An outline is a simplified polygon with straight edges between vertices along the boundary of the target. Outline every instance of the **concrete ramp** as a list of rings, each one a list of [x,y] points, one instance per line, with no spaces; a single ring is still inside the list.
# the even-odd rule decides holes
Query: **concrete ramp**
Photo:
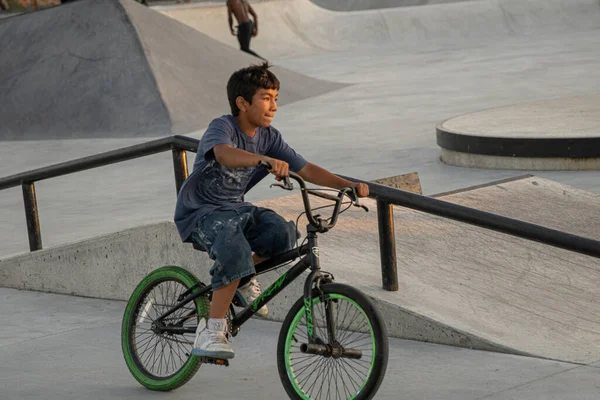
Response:
[[[356,11],[374,9],[390,8],[427,5],[465,1],[478,1],[476,0],[312,0],[312,2],[325,9],[336,11]]]
[[[395,211],[395,228],[400,288],[398,292],[381,291],[377,223],[374,213],[365,214],[355,211],[342,215],[338,226],[320,240],[320,255],[323,268],[334,273],[337,279],[357,286],[379,300],[392,331],[401,337],[530,355],[579,363],[584,363],[600,360],[600,312],[597,301],[600,278],[600,260],[590,257],[396,206]],[[444,200],[522,220],[590,238],[600,239],[600,226],[589,221],[600,221],[600,195],[579,190],[535,177],[439,196]],[[276,208],[291,218],[299,201],[296,197],[263,202],[264,206]]]
[[[0,140],[15,140],[113,137],[118,138],[167,136],[173,134],[183,134],[204,128],[216,116],[230,112],[225,87],[230,74],[240,68],[263,61],[243,52],[221,44],[203,34],[131,0],[82,0],[38,12],[24,14],[0,21],[0,128]],[[272,69],[284,83],[280,95],[280,105],[287,104],[338,89],[343,85],[315,79],[277,67]]]
[[[388,9],[351,12],[336,12],[324,9],[307,0],[264,1],[253,5],[259,17],[259,35],[252,40],[251,46],[260,54],[272,58],[283,58],[304,56],[332,51],[356,51],[366,48],[372,55],[374,48],[389,47],[424,49],[433,46],[451,49],[465,47],[472,43],[480,46],[487,42],[522,36],[570,33],[600,27],[600,6],[596,0],[481,0],[440,4],[424,7],[403,7]],[[225,6],[185,8],[163,6],[155,9],[233,47],[238,47],[237,39],[229,33]]]
[[[600,277],[600,260],[399,207],[395,207],[395,222],[400,288],[398,292],[387,292],[381,289],[376,210],[374,201],[364,200],[371,210],[368,214],[354,208],[342,215],[335,229],[320,237],[320,255],[323,269],[332,272],[338,281],[350,283],[366,292],[376,300],[385,317],[392,336],[464,347],[528,355],[577,363],[590,363],[600,361],[600,311],[597,300]],[[165,222],[19,256],[0,261],[0,282],[2,286],[125,300],[144,275],[160,265],[183,265],[207,282],[210,263],[207,256],[180,242],[172,222]],[[600,196],[535,177],[530,177],[440,196],[445,200],[600,240],[600,227],[590,222],[600,220]],[[302,282],[298,281],[270,305],[272,319],[282,320],[289,307],[301,294]],[[259,203],[295,220],[302,207],[298,194]],[[265,285],[273,282],[281,273],[275,270],[260,279]],[[315,198],[315,206],[326,203]]]

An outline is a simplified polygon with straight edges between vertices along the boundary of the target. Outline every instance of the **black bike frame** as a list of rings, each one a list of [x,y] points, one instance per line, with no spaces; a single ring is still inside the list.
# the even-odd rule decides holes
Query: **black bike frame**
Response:
[[[232,319],[231,330],[235,336],[241,326],[263,306],[276,296],[308,268],[312,270],[305,283],[304,292],[308,332],[311,343],[313,336],[312,311],[312,291],[313,283],[320,275],[320,266],[318,252],[317,232],[310,224],[308,227],[307,244],[276,256],[260,263],[255,266],[257,276],[277,268],[301,256],[301,260],[288,270],[262,293],[254,302],[246,307]],[[155,321],[156,328],[163,332],[178,334],[195,332],[195,328],[186,328],[174,326],[158,326],[162,321],[179,309],[201,296],[209,294],[212,290],[212,285],[202,287],[199,291],[193,293],[202,283],[199,283],[190,288],[179,297],[180,301]]]

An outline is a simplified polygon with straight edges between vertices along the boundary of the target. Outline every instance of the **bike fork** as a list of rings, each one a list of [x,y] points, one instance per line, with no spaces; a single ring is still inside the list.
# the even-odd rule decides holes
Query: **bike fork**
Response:
[[[325,277],[327,281],[331,281],[331,277],[327,274],[323,274],[320,269],[319,251],[316,232],[311,232],[309,227],[308,241],[310,250],[309,256],[311,272],[305,284],[304,291],[304,302],[306,317],[306,321],[309,344],[324,344],[325,339],[329,343],[333,343],[336,339],[334,312],[334,305],[331,301],[327,301],[323,298],[325,306],[327,330],[328,338],[317,338],[315,335],[315,325],[313,315],[313,288],[316,287],[319,291],[321,282]]]

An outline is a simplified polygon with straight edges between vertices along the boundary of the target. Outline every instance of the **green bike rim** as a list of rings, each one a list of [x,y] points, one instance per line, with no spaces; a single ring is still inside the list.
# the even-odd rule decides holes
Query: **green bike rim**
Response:
[[[301,386],[294,367],[292,364],[292,347],[296,341],[295,337],[299,325],[305,315],[305,307],[302,307],[298,312],[291,323],[287,333],[285,345],[285,353],[284,357],[286,370],[290,381],[295,391],[302,399],[311,400],[309,396]],[[368,324],[368,333],[370,334],[371,354],[371,359],[368,370],[359,388],[346,399],[353,400],[365,389],[365,384],[369,381],[375,365],[376,351],[376,343],[374,331],[370,320],[362,308],[353,300],[345,296],[338,294],[327,294],[327,299],[332,300],[342,300],[347,302],[353,306],[362,316]],[[318,297],[313,299],[313,305],[318,304],[322,298]],[[315,360],[319,358],[323,359],[323,356],[314,355]],[[305,369],[308,367],[302,367]]]
[[[182,377],[195,372],[199,361],[196,356],[185,354],[184,347],[191,353],[191,343],[181,344],[168,343],[171,340],[155,340],[156,345],[162,346],[164,351],[170,346],[181,347],[180,358],[176,363],[179,367],[174,367],[172,373],[158,374],[154,371],[148,370],[147,358],[137,352],[139,343],[133,338],[134,335],[139,338],[136,333],[139,324],[132,326],[126,324],[122,333],[124,356],[130,371],[137,380],[149,389],[160,390],[168,389],[173,386],[177,386]],[[126,310],[125,320],[137,320],[143,305],[139,303],[151,292],[164,283],[177,281],[181,287],[177,292],[169,293],[165,292],[165,298],[175,296],[195,283],[193,278],[167,267],[154,273],[145,280],[145,285],[140,285],[134,294],[135,303],[129,304]],[[201,310],[206,307],[201,297],[191,304]],[[161,306],[161,311],[166,311],[170,305]],[[189,358],[184,361],[184,354]],[[152,336],[148,331],[148,337]]]

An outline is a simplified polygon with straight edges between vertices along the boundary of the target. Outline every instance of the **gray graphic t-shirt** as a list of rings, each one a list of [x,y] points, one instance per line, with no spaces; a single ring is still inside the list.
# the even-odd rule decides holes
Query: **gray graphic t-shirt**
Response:
[[[192,173],[184,183],[178,195],[177,200],[174,219],[182,240],[188,242],[192,231],[196,228],[198,221],[205,215],[218,209],[230,209],[250,204],[243,201],[243,197],[246,192],[269,173],[263,168],[257,166],[242,168],[227,168],[221,165],[215,160],[213,149],[217,144],[227,144],[235,148],[285,161],[289,164],[292,171],[299,172],[307,163],[305,159],[294,151],[282,138],[280,132],[271,126],[267,128],[257,128],[256,135],[252,138],[242,132],[235,118],[231,115],[225,115],[212,121],[201,139],[194,164]]]

